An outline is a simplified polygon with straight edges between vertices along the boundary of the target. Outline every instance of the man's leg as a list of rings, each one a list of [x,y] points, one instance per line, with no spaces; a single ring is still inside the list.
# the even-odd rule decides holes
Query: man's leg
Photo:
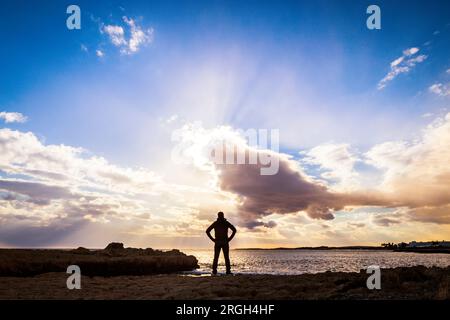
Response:
[[[226,244],[222,246],[222,248],[224,256],[226,267],[226,273],[229,274],[231,273],[231,268],[229,256],[229,246],[230,245]]]
[[[218,260],[220,252],[220,248],[221,249],[219,245],[215,244],[214,249],[214,256],[212,270],[213,268],[213,274],[217,274],[217,270]]]

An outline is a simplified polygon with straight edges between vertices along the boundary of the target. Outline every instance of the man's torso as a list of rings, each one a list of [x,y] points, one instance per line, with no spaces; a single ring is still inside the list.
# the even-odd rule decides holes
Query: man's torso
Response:
[[[220,242],[227,241],[228,241],[228,233],[229,223],[225,220],[222,221],[218,220],[214,223],[214,225],[215,237],[216,241],[222,241]]]

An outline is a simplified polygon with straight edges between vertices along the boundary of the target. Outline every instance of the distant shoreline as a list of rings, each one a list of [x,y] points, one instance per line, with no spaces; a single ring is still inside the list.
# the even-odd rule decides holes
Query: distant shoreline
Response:
[[[288,247],[266,248],[237,248],[234,250],[244,250],[242,251],[251,250],[366,250],[387,251],[392,251],[391,249],[383,248],[385,247],[365,246],[350,246],[336,247],[320,246],[318,247]]]
[[[429,247],[407,248],[392,248],[394,249],[389,248],[370,246],[350,246],[334,247],[320,246],[318,247],[287,247],[265,248],[233,248],[230,250],[243,251],[312,251],[327,251],[350,250],[382,251],[399,252],[426,253],[435,253],[450,254],[450,247]],[[48,252],[55,251],[71,251],[76,249],[74,248],[0,248],[0,251],[22,251],[31,250]],[[180,249],[189,251],[196,250],[211,250],[206,248],[198,249]],[[92,252],[100,251],[103,249],[89,248],[88,250]],[[171,249],[154,249],[164,252],[173,250]]]
[[[355,246],[333,247],[321,246],[319,247],[297,247],[291,248],[287,247],[269,248],[237,248],[234,250],[245,251],[249,251],[254,250],[263,251],[286,250],[286,251],[303,250],[321,250],[325,251],[342,250],[358,250],[381,251],[401,252],[424,253],[437,253],[450,254],[450,247],[424,247],[395,249],[391,249],[382,247],[368,246]]]

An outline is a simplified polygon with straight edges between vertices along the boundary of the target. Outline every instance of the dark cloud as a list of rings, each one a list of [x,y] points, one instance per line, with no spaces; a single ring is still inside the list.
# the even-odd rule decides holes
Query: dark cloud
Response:
[[[17,194],[9,192],[1,191],[0,192],[0,200],[9,201],[21,200],[20,199],[20,198]]]
[[[445,206],[435,207],[427,207],[412,209],[407,213],[410,218],[415,221],[440,224],[450,224],[450,205]]]
[[[61,219],[49,225],[36,226],[25,223],[15,224],[14,226],[0,225],[0,242],[10,246],[19,247],[44,247],[53,245],[60,242],[74,232],[82,228],[86,224],[90,222],[86,220],[68,221]]]
[[[28,170],[24,169],[23,172],[23,173],[28,175],[37,176],[53,180],[62,181],[66,180],[69,178],[68,177],[62,174],[49,171],[37,170]]]
[[[277,225],[275,221],[270,221],[266,223],[261,221],[247,221],[245,224],[246,227],[250,229],[263,226],[263,227],[272,228],[276,226]]]
[[[377,225],[386,227],[395,224],[399,224],[401,221],[397,219],[385,216],[375,216],[372,221]]]
[[[28,201],[38,205],[47,205],[51,200],[58,199],[72,199],[76,198],[74,194],[72,194],[68,188],[57,186],[44,184],[44,183],[7,180],[0,179],[0,190],[2,190],[19,194],[24,195],[29,197]]]
[[[399,209],[408,213],[398,220],[392,216],[374,219],[377,224],[387,226],[408,220],[441,224],[450,224],[450,173],[448,164],[450,160],[450,112],[425,129],[420,139],[407,143],[401,141],[387,142],[375,146],[365,154],[366,162],[378,168],[386,170],[383,183],[387,188],[367,192],[363,190],[345,193],[337,193],[309,178],[292,165],[292,161],[278,153],[252,149],[248,147],[242,152],[269,153],[272,161],[279,159],[279,172],[274,175],[261,175],[260,164],[249,164],[215,165],[220,172],[220,185],[223,190],[231,192],[240,197],[239,214],[242,220],[242,225],[253,228],[263,225],[262,218],[273,213],[283,214],[304,211],[309,217],[315,219],[332,220],[334,216],[333,212],[349,206],[375,206]]]
[[[99,171],[98,174],[101,177],[107,178],[108,179],[115,183],[120,184],[128,184],[132,183],[132,181],[129,177],[124,174],[119,173],[115,172],[111,172]]]
[[[364,223],[350,222],[348,224],[349,227],[360,228],[361,228],[365,227],[365,224]]]
[[[220,172],[220,189],[237,194],[240,198],[239,214],[241,219],[241,225],[251,228],[266,225],[261,221],[262,217],[275,213],[282,214],[305,211],[310,218],[317,219],[330,220],[334,218],[333,211],[340,210],[346,206],[355,205],[389,205],[390,203],[380,196],[375,194],[366,194],[362,193],[348,194],[331,192],[324,186],[309,179],[294,168],[292,161],[278,155],[279,165],[279,172],[274,175],[260,175],[261,164],[248,164],[216,165]]]
[[[72,217],[83,217],[86,215],[92,215],[93,217],[108,216],[117,216],[121,215],[118,212],[119,206],[115,204],[105,203],[101,204],[89,203],[78,203],[80,202],[72,203],[68,202],[64,204],[64,212]]]

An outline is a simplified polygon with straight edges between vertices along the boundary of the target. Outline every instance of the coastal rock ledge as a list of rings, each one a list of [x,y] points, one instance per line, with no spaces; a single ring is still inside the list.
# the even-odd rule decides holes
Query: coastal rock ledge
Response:
[[[194,256],[185,254],[176,249],[168,251],[156,250],[149,248],[144,249],[132,248],[125,248],[122,243],[111,243],[104,249],[96,250],[92,250],[81,247],[73,250],[47,249],[0,249],[0,276],[7,277],[26,277],[51,272],[66,272],[68,265],[79,265],[82,275],[93,276],[149,275],[152,274],[161,274],[185,271],[190,271],[198,268],[198,261]]]

